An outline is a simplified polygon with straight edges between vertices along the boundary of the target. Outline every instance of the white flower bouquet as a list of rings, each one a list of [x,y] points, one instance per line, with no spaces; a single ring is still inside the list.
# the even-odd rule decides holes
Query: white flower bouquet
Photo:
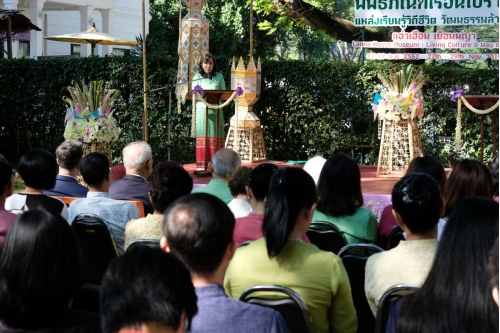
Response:
[[[88,88],[83,82],[81,87],[73,81],[73,86],[68,86],[71,98],[64,96],[62,99],[70,104],[67,114],[67,120],[64,134],[65,140],[78,140],[81,142],[89,143],[94,140],[102,142],[111,142],[117,140],[121,131],[119,127],[111,109],[113,101],[119,96],[120,92],[117,89],[103,90],[103,81],[92,81]]]
[[[422,118],[424,114],[423,105],[423,99],[420,89],[425,82],[426,78],[421,71],[416,72],[413,66],[409,65],[406,69],[404,67],[398,72],[392,69],[387,77],[381,73],[377,75],[383,84],[379,89],[381,98],[378,100],[378,104],[372,104],[375,118],[377,114],[383,119],[392,120]]]

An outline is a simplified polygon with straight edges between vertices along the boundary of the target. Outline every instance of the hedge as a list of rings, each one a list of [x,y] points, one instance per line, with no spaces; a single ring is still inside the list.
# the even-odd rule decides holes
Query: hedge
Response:
[[[372,62],[366,64],[331,62],[271,61],[262,62],[262,96],[255,106],[255,113],[261,118],[269,160],[303,159],[318,154],[326,156],[341,151],[351,154],[363,164],[375,164],[378,156],[378,122],[374,121],[370,103],[374,94],[374,85],[378,83],[376,73],[401,64]],[[67,95],[66,87],[73,81],[105,80],[106,87],[119,89],[122,95],[115,104],[115,114],[123,131],[120,139],[112,144],[114,163],[121,162],[121,148],[128,142],[142,139],[142,59],[134,56],[117,57],[108,56],[70,59],[0,59],[0,152],[14,162],[31,146],[40,146],[52,151],[63,141],[65,106],[61,96]],[[439,157],[447,166],[460,158],[479,158],[479,116],[464,109],[462,117],[462,135],[464,143],[461,152],[454,153],[454,131],[456,123],[456,103],[450,102],[449,93],[462,87],[468,95],[497,94],[499,89],[498,71],[475,70],[443,66],[423,65],[423,69],[430,79],[423,87],[426,116],[419,122],[425,153]],[[148,102],[150,142],[156,161],[165,160],[167,156],[167,132],[168,90],[149,94]],[[190,102],[183,106],[179,115],[174,94],[172,94],[172,145],[171,158],[181,163],[194,163],[195,152],[194,139],[190,137]],[[177,58],[160,57],[148,59],[148,88],[152,89],[176,83]],[[485,162],[492,158],[492,114],[486,117]],[[230,59],[218,59],[218,65],[228,84],[230,81]],[[226,123],[235,110],[228,106],[225,110]]]

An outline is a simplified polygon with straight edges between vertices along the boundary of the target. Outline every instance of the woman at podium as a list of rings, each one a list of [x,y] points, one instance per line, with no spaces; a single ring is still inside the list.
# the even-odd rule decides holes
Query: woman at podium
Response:
[[[219,149],[225,146],[224,124],[223,109],[215,110],[209,108],[208,121],[208,128],[206,125],[206,105],[202,102],[196,102],[196,161],[197,169],[205,169],[205,160],[211,161],[212,155]],[[202,57],[198,66],[198,72],[193,78],[193,86],[200,85],[204,91],[209,90],[226,90],[225,82],[221,73],[217,71],[215,60],[212,54],[206,53]],[[206,101],[213,104],[219,101]],[[219,113],[218,121],[217,125],[217,113]],[[208,154],[205,152],[208,146]],[[204,143],[207,138],[208,144]]]

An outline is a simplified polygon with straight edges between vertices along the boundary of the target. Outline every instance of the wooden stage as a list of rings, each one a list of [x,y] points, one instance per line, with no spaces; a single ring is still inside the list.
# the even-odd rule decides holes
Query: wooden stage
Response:
[[[399,179],[399,177],[394,177],[386,178],[388,177],[377,178],[376,175],[377,166],[364,166],[360,166],[362,190],[363,194],[390,194],[394,185]],[[195,185],[201,185],[206,184],[210,181],[211,177],[196,177],[193,173],[196,169],[196,163],[188,164],[183,165],[184,169],[187,170],[192,177]],[[273,163],[280,167],[298,167],[302,169],[303,165],[295,165],[280,161],[270,161],[267,163]],[[255,167],[261,163],[259,161],[255,163],[243,163],[242,166]]]

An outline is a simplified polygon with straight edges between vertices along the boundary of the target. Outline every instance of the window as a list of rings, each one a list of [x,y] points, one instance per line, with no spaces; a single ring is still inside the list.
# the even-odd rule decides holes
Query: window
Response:
[[[24,42],[20,41],[19,44],[19,58],[24,58],[22,57],[29,58],[30,56],[30,43],[28,42]]]
[[[77,57],[80,57],[80,44],[71,44],[71,50],[70,54]]]
[[[113,48],[113,55],[118,56],[123,56],[130,55],[130,49]]]

